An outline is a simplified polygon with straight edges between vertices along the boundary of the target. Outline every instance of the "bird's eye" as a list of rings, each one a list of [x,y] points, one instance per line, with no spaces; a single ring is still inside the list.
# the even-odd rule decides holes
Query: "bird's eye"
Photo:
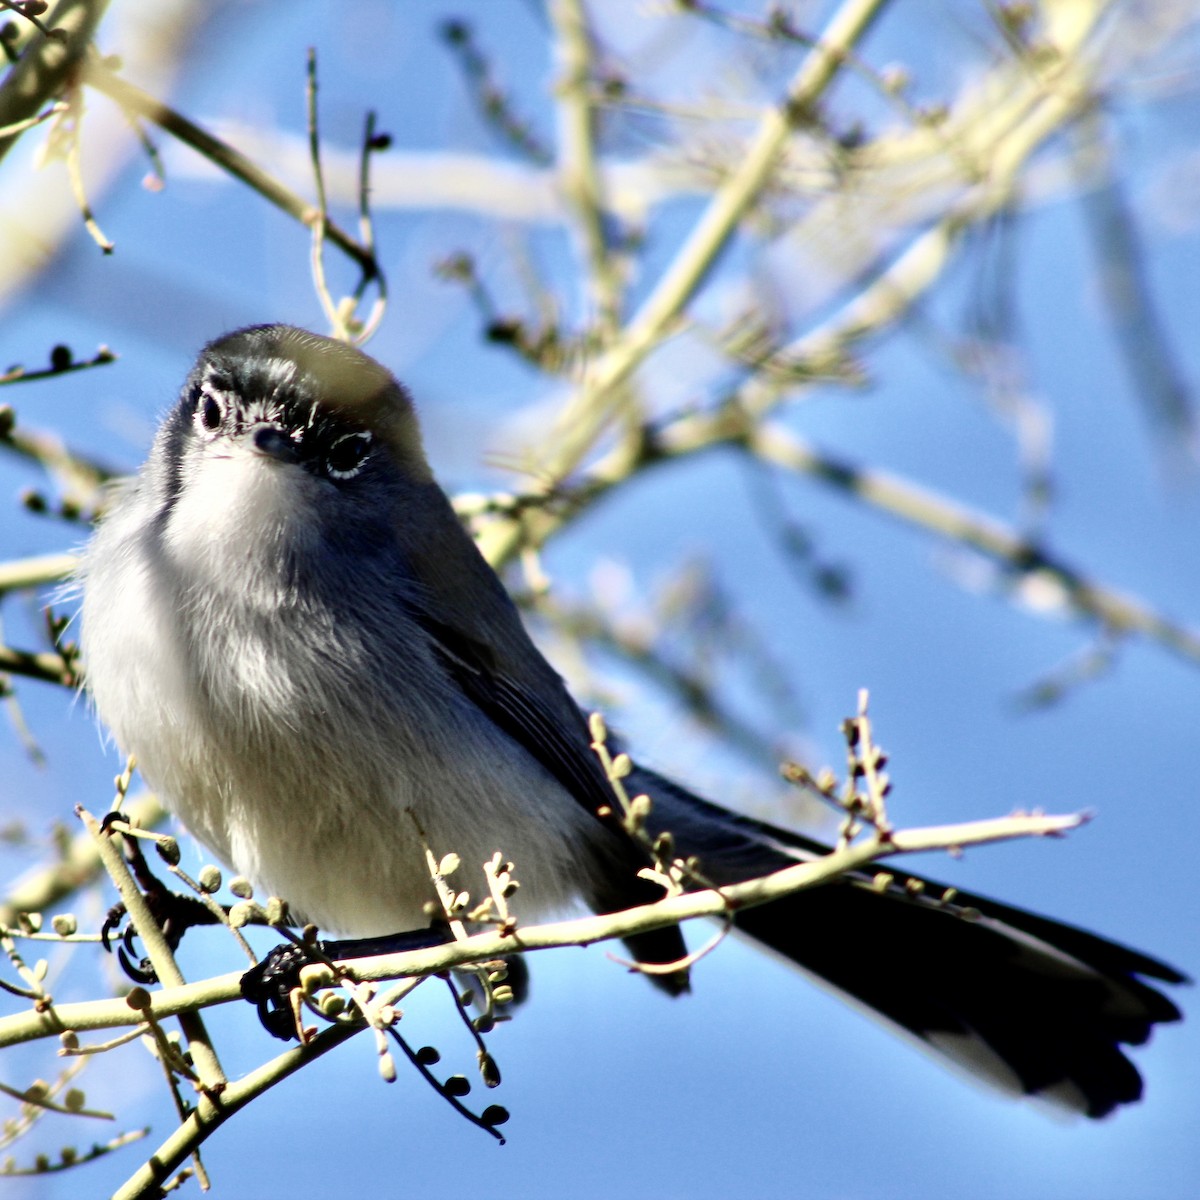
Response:
[[[220,428],[224,420],[226,408],[224,399],[208,391],[202,391],[197,400],[195,411],[195,419],[198,426],[209,433],[214,432]]]
[[[357,475],[367,458],[373,438],[370,433],[362,431],[342,435],[334,440],[324,458],[325,470],[330,477],[337,479],[348,479]]]

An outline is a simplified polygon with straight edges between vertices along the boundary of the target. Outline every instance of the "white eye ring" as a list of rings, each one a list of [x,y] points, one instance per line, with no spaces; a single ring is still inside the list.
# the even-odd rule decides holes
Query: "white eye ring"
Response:
[[[353,478],[361,471],[367,460],[372,442],[372,434],[366,431],[358,431],[342,435],[334,440],[324,458],[325,473],[333,479],[344,480]]]
[[[228,410],[228,400],[224,395],[210,390],[206,387],[202,387],[194,412],[194,421],[197,428],[202,434],[211,435],[217,432],[223,424]]]

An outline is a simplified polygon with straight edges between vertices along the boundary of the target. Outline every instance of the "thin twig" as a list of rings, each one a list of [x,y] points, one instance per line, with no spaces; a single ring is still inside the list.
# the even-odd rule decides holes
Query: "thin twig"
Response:
[[[376,132],[376,113],[370,110],[366,115],[359,162],[359,233],[362,244],[373,260],[377,262],[374,221],[371,204],[371,163],[374,154],[389,147],[391,143],[390,135]],[[370,340],[382,322],[388,303],[388,288],[386,275],[380,267],[373,276],[362,275],[353,296],[355,310],[361,302],[370,284],[374,282],[377,293],[370,313],[355,332],[355,344],[361,346]]]
[[[81,87],[73,86],[67,90],[68,109],[59,119],[65,139],[65,163],[71,190],[87,231],[92,239],[105,255],[112,254],[115,246],[99,226],[89,200],[83,176],[81,153],[83,110],[83,93]]]
[[[603,337],[608,339],[619,323],[620,283],[612,256],[607,229],[608,214],[597,157],[596,116],[591,87],[595,52],[582,0],[553,0],[548,9],[555,30],[560,74],[555,91],[559,118],[558,147],[558,169],[563,191],[574,214],[586,264],[591,306]]]
[[[103,872],[96,841],[84,830],[60,847],[58,860],[46,866],[37,868],[10,884],[0,904],[0,926],[14,926],[21,913],[48,911],[68,896],[97,880]],[[142,795],[125,802],[123,812],[128,820],[144,827],[152,826],[163,820],[165,814],[155,795]]]
[[[311,224],[310,265],[315,291],[324,311],[332,336],[343,341],[351,341],[344,315],[335,304],[330,293],[324,267],[324,248],[328,223],[328,206],[321,159],[318,100],[318,84],[316,50],[310,46],[306,58],[306,116],[310,159],[317,199],[315,216]]]
[[[281,210],[311,229],[318,218],[317,209],[264,171],[239,151],[206,131],[189,119],[117,75],[98,61],[88,65],[87,83],[107,95],[125,109],[155,124],[258,193]],[[326,234],[329,240],[354,261],[363,273],[372,277],[378,274],[378,265],[370,253],[334,222],[327,221]]]
[[[0,373],[0,385],[8,385],[55,377],[116,362],[116,355],[106,346],[100,346],[94,358],[82,360],[73,360],[68,347],[55,347],[51,354],[52,361],[50,367],[37,369],[27,369],[19,365],[11,368]]]
[[[87,52],[93,35],[108,6],[108,0],[61,0],[46,23],[48,32],[38,31],[0,85],[0,128],[19,126],[37,113],[43,106],[57,101],[74,76]],[[0,161],[5,156],[21,135],[17,133],[0,134]]]
[[[62,655],[48,652],[28,652],[0,645],[0,673],[15,675],[70,687],[75,686],[76,678],[71,668]]]
[[[48,108],[34,116],[0,128],[0,139],[16,136],[49,120],[66,111],[67,105],[61,101],[57,101]]]
[[[162,1185],[179,1166],[213,1133],[250,1102],[309,1063],[362,1031],[367,1025],[332,1025],[305,1045],[293,1048],[236,1081],[230,1082],[222,1092],[218,1104],[206,1093],[199,1094],[196,1107],[113,1196],[113,1200],[138,1200],[162,1195]]]

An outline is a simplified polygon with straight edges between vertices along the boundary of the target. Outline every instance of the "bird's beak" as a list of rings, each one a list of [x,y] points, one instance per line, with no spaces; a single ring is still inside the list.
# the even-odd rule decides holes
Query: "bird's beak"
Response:
[[[253,450],[257,454],[279,462],[294,463],[298,461],[298,449],[295,443],[278,424],[263,422],[252,427],[246,435]]]

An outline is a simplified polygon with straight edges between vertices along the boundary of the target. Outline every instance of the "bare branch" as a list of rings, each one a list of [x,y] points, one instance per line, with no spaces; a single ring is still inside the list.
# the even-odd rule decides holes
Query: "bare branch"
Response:
[[[318,209],[280,183],[239,151],[206,131],[189,119],[117,75],[101,63],[93,62],[88,65],[87,83],[107,95],[127,111],[154,123],[262,196],[275,206],[307,227],[312,228],[320,218]],[[325,231],[328,239],[354,261],[365,276],[373,279],[378,273],[378,265],[373,255],[336,224],[329,220]]]
[[[555,93],[559,112],[559,173],[564,194],[574,215],[584,253],[591,301],[600,330],[607,337],[615,330],[620,314],[620,279],[615,267],[607,225],[608,216],[597,152],[596,114],[590,97],[595,51],[588,26],[588,19],[581,0],[555,0],[548,9],[555,28],[560,74]]]
[[[582,388],[562,416],[553,454],[543,468],[548,478],[558,480],[574,469],[612,416],[610,400],[644,360],[671,333],[678,318],[765,187],[790,135],[809,115],[848,52],[861,39],[885,0],[845,0],[793,79],[784,102],[766,112],[737,169],[714,194],[706,210],[652,292],[613,345],[588,371]],[[519,548],[519,530],[497,523],[485,533],[484,554],[495,564],[505,561]]]
[[[0,133],[0,161],[16,142],[28,121],[44,106],[57,100],[71,81],[86,53],[96,28],[108,6],[108,0],[61,0],[46,22],[47,30],[39,29],[0,87],[0,129],[16,125],[18,130]]]
[[[874,861],[898,854],[961,849],[968,846],[1020,838],[1063,835],[1086,821],[1085,815],[1019,815],[950,825],[894,831],[885,838],[877,834],[813,862],[800,863],[769,875],[725,887],[689,893],[612,914],[519,928],[513,933],[486,932],[440,946],[337,964],[359,981],[375,981],[429,975],[457,967],[490,961],[512,953],[587,945],[644,932],[703,917],[720,917],[732,911],[757,906],[829,881]],[[159,1021],[204,1007],[240,1000],[240,971],[195,983],[163,988],[149,993],[149,1003],[138,1013],[123,999],[79,1002],[52,1006],[43,1012],[27,1012],[0,1019],[0,1047],[58,1035],[68,1029],[78,1032],[127,1026],[151,1016]]]

